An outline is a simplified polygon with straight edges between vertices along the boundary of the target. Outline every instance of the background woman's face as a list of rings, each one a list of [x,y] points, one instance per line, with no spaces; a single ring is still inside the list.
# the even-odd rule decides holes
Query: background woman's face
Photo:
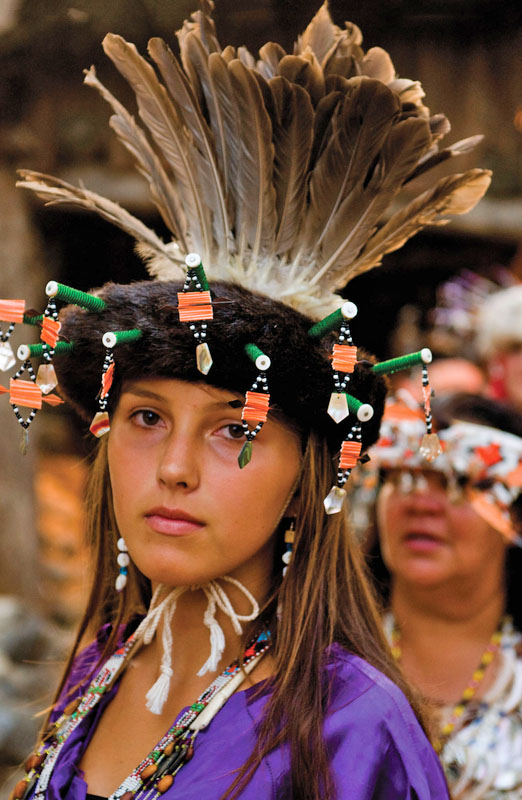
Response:
[[[380,492],[377,510],[379,534],[383,558],[392,576],[413,585],[435,587],[453,581],[465,583],[468,579],[472,582],[479,576],[491,575],[493,579],[502,580],[506,546],[501,534],[492,528],[472,507],[463,494],[460,500],[452,502],[442,474],[432,470],[422,471],[422,486],[408,492],[402,491],[397,476],[398,471],[390,471]]]
[[[272,571],[273,555],[273,535],[297,479],[301,461],[301,451],[298,436],[270,416],[254,443],[252,461],[243,469],[239,468],[237,458],[245,439],[241,425],[241,404],[233,393],[200,384],[191,384],[172,379],[149,379],[126,384],[111,422],[108,454],[115,513],[121,535],[125,538],[131,557],[141,571],[154,582],[176,585],[203,583],[226,574],[235,576],[255,592],[256,585],[264,586]]]

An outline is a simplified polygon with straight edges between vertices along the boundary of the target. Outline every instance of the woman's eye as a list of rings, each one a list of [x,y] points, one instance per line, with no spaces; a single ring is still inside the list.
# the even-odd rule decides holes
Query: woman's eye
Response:
[[[236,423],[234,424],[230,424],[225,426],[220,430],[224,431],[227,438],[238,439],[242,438],[244,434],[243,428],[241,424]]]
[[[143,426],[151,427],[155,426],[159,422],[161,418],[157,413],[147,409],[138,411],[133,414],[133,418],[137,421],[137,423]]]

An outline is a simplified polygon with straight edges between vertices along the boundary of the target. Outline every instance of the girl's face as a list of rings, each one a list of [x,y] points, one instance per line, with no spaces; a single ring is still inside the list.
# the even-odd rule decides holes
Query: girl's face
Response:
[[[147,379],[126,384],[111,420],[108,448],[108,456],[115,514],[119,529],[127,544],[130,556],[141,572],[153,581],[178,586],[205,583],[224,574],[236,577],[253,591],[266,589],[273,565],[273,534],[290,498],[298,476],[302,458],[299,438],[294,432],[270,417],[254,441],[252,461],[243,469],[239,468],[237,458],[245,440],[241,424],[241,403],[232,392],[173,379]]]
[[[462,493],[459,498],[452,500],[443,474],[432,470],[419,471],[414,477],[412,487],[405,492],[400,470],[390,470],[379,495],[377,510],[379,534],[383,558],[393,578],[420,587],[436,587],[456,581],[458,586],[466,586],[468,581],[485,580],[502,581],[506,546],[501,534],[491,527],[473,508]]]

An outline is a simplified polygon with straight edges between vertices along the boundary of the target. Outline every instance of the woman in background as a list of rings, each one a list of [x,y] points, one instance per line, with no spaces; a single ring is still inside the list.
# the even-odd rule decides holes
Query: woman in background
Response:
[[[522,553],[520,549],[522,525],[520,490],[522,485],[522,424],[518,414],[483,397],[459,394],[434,402],[434,414],[444,452],[430,464],[418,457],[416,444],[424,426],[415,409],[401,403],[391,404],[386,411],[378,445],[372,449],[372,461],[380,470],[382,481],[377,499],[376,532],[369,563],[385,607],[385,625],[394,656],[410,681],[432,707],[436,740],[454,800],[516,800],[522,793]]]

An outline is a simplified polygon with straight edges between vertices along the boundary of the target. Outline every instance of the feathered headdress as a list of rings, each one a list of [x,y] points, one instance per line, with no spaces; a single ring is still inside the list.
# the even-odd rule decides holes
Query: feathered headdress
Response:
[[[482,197],[490,181],[489,171],[477,169],[441,178],[417,194],[403,191],[413,180],[445,160],[470,150],[480,138],[475,136],[443,149],[438,145],[450,126],[444,114],[431,115],[423,103],[424,92],[418,82],[398,78],[388,53],[377,46],[364,53],[360,29],[348,22],[343,30],[334,24],[324,3],[289,55],[276,43],[264,44],[257,60],[246,48],[220,47],[211,16],[212,0],[202,0],[201,7],[178,33],[181,64],[161,38],[150,39],[148,49],[152,64],[138,53],[134,45],[111,33],[103,41],[104,50],[135,92],[141,125],[99,81],[93,67],[86,72],[85,83],[96,88],[112,108],[111,127],[136,160],[136,165],[149,184],[151,198],[173,237],[168,243],[118,205],[90,191],[35,172],[23,171],[20,184],[52,202],[70,202],[93,210],[134,236],[151,276],[164,280],[184,278],[184,256],[195,250],[201,255],[209,280],[227,280],[281,301],[316,320],[338,308],[343,300],[336,294],[349,280],[379,264],[384,254],[397,249],[424,226],[447,223],[448,215],[465,213]]]

